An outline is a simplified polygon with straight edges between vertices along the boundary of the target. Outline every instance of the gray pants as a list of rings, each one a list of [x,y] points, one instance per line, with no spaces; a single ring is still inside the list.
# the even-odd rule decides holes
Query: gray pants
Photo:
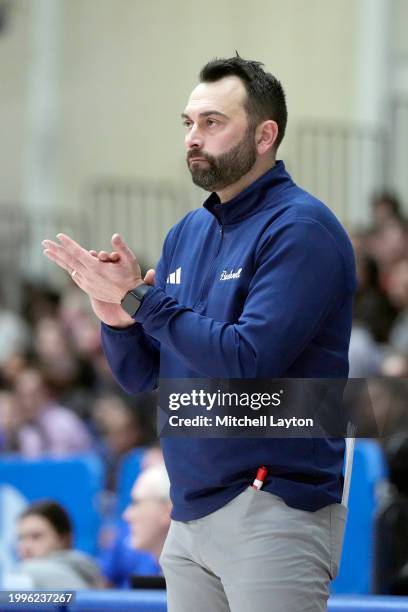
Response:
[[[277,496],[248,487],[245,491],[217,511],[200,519],[186,522],[172,521],[160,560],[167,581],[168,612],[270,612],[321,612],[326,611],[330,580],[337,576],[347,509],[338,503],[312,513],[290,508]]]

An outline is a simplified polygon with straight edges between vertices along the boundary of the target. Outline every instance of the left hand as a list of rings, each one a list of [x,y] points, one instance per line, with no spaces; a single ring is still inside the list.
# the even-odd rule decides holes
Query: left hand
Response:
[[[134,254],[118,234],[114,234],[111,241],[114,249],[120,256],[114,261],[101,261],[68,236],[61,233],[57,235],[60,244],[46,239],[42,242],[44,255],[68,272],[78,286],[92,298],[106,302],[119,304],[128,291],[143,283],[140,266]]]

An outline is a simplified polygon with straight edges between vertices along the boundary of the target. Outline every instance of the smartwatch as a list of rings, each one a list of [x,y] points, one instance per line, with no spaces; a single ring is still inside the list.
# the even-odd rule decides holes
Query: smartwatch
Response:
[[[153,286],[146,284],[140,284],[139,286],[132,290],[127,293],[121,301],[121,305],[124,310],[128,314],[132,317],[134,316],[140,307],[142,302],[145,295]]]

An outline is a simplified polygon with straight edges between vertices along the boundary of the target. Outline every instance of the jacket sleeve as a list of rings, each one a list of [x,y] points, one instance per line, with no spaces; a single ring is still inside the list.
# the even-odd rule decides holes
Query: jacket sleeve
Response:
[[[148,337],[140,324],[136,323],[131,327],[122,329],[114,328],[102,323],[101,330],[102,346],[108,363],[114,378],[125,391],[132,394],[156,389],[159,373],[159,349],[157,343]]]
[[[152,390],[156,388],[158,384],[160,356],[160,342],[149,336],[143,328],[141,324],[136,322],[133,326],[121,329],[112,327],[102,323],[101,330],[102,347],[110,368],[115,379],[124,390],[132,394]],[[162,256],[156,268],[156,286],[163,291],[166,281],[166,255],[172,232],[171,230],[164,244]]]
[[[315,221],[299,219],[280,230],[279,234],[266,238],[259,247],[256,257],[256,268],[241,315],[236,323],[221,322],[182,306],[159,287],[153,288],[146,296],[135,318],[149,336],[166,346],[190,369],[205,377],[236,378],[278,377],[282,375],[317,333],[323,322],[342,302],[351,289],[347,285],[344,261],[334,240],[325,227]]]

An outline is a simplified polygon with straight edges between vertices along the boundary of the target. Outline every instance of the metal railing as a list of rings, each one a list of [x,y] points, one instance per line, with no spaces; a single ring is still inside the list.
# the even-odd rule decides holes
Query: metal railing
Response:
[[[390,142],[388,163],[389,183],[396,191],[405,203],[408,203],[408,101],[408,97],[398,96],[393,100],[391,113],[392,121],[392,125]]]
[[[183,189],[178,189],[173,186],[164,184],[133,181],[101,180],[94,184],[87,194],[87,213],[93,248],[108,248],[109,240],[113,232],[117,232],[124,236],[129,245],[134,249],[144,264],[150,266],[155,264],[160,254],[163,241],[165,236],[173,224],[177,222],[191,207],[187,195]]]
[[[340,218],[348,228],[367,224],[369,217],[369,204],[372,193],[386,184],[386,135],[384,131],[358,125],[314,123],[300,124],[296,131],[296,149],[295,172],[297,183],[324,201]]]

